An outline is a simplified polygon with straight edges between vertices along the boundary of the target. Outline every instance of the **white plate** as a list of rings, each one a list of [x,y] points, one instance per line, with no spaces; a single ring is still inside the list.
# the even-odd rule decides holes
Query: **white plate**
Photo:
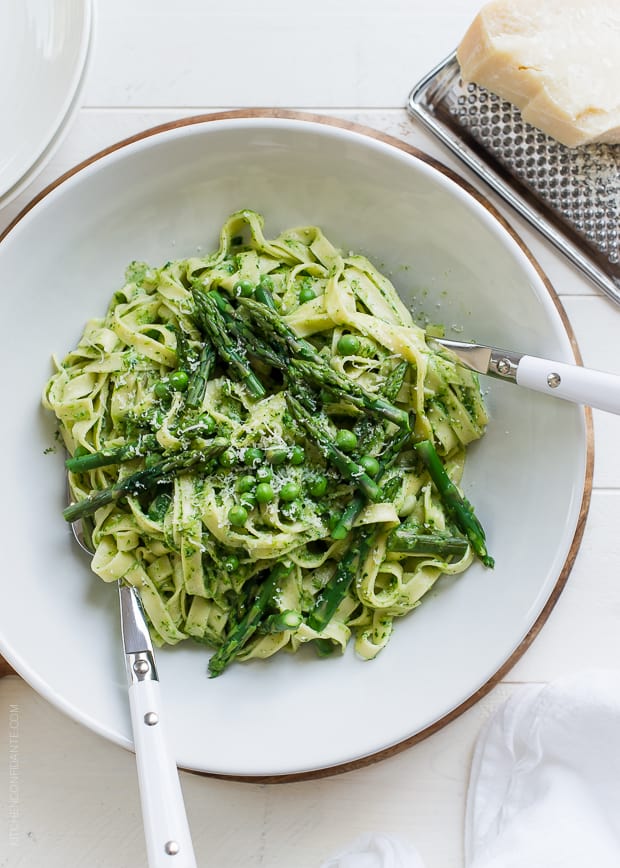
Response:
[[[55,446],[53,420],[39,407],[39,396],[50,370],[50,353],[63,354],[74,345],[87,318],[103,313],[113,291],[122,285],[125,265],[134,258],[158,263],[215,247],[220,223],[235,209],[249,206],[265,214],[268,235],[291,225],[317,223],[341,247],[364,252],[391,274],[404,299],[417,299],[434,320],[460,324],[468,337],[563,361],[575,361],[571,341],[550,289],[520,245],[483,202],[433,165],[401,148],[328,122],[239,115],[179,125],[138,140],[92,162],[36,203],[0,244],[0,270],[10,293],[10,327],[4,329],[1,353],[6,378],[0,443],[4,458],[2,503],[3,567],[0,577],[0,650],[33,687],[71,716],[119,744],[130,745],[130,729],[115,589],[92,576],[60,515],[64,500],[63,455]],[[234,666],[217,680],[206,679],[206,650],[186,645],[158,652],[159,670],[180,766],[228,775],[279,775],[303,773],[361,760],[419,737],[471,704],[535,635],[566,579],[589,496],[591,452],[584,409],[506,384],[487,383],[492,420],[486,438],[471,449],[464,486],[486,528],[495,571],[476,565],[459,578],[443,580],[416,611],[398,622],[391,642],[374,662],[360,662],[351,651],[339,659],[318,660],[311,653]]]
[[[5,84],[1,106],[3,117],[3,133],[0,139],[0,202],[4,205],[17,196],[50,159],[75,112],[83,83],[90,42],[92,9],[90,0],[5,0],[0,6],[0,77]]]

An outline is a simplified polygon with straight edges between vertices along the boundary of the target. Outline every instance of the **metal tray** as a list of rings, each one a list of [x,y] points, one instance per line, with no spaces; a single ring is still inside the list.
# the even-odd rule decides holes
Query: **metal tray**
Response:
[[[461,81],[459,65],[454,52],[419,82],[410,93],[407,107],[412,116],[419,119],[459,157],[571,260],[613,301],[620,303],[620,146],[590,145],[570,149],[523,121],[518,109],[482,87]]]

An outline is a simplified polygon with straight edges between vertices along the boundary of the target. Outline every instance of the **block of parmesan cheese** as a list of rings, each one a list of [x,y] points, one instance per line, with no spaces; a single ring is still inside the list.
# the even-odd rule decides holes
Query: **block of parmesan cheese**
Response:
[[[457,56],[464,81],[475,82],[516,105],[521,111],[523,119],[569,147],[595,142],[620,143],[620,0],[491,0],[477,15],[458,47]]]

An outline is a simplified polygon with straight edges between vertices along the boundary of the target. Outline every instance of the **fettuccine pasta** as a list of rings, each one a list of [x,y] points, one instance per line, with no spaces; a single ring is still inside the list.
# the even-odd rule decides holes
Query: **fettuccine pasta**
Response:
[[[389,280],[361,255],[344,255],[314,226],[291,229],[268,241],[261,216],[248,210],[233,214],[222,227],[218,251],[208,256],[172,261],[157,269],[134,261],[127,270],[125,286],[114,294],[105,317],[88,321],[78,345],[57,367],[45,390],[44,405],[56,414],[67,451],[73,505],[64,517],[88,523],[94,552],[92,570],[106,582],[123,581],[138,588],[157,644],[194,640],[213,649],[210,674],[217,675],[233,659],[264,658],[311,643],[322,656],[345,648],[352,636],[357,654],[371,659],[388,643],[394,620],[412,611],[441,575],[464,572],[479,551],[450,494],[471,510],[458,489],[467,445],[482,435],[488,420],[476,376],[432,351]],[[420,444],[438,456],[449,492],[443,491]]]

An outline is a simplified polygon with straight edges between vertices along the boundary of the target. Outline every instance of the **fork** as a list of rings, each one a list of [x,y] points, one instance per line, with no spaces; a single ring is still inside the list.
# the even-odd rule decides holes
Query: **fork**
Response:
[[[152,644],[140,598],[135,588],[118,581],[121,616],[121,629],[126,661],[129,700],[148,862],[149,868],[197,868],[177,767],[169,748],[164,725],[163,706]],[[83,521],[79,519],[70,524],[74,538],[82,550],[91,557],[94,553],[92,542]]]

